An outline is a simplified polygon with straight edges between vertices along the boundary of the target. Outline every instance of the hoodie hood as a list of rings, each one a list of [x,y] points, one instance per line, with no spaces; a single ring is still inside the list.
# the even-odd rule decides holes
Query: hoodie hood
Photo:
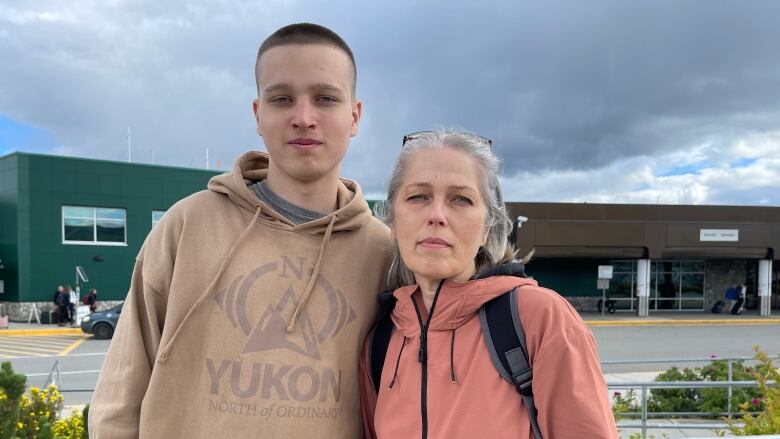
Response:
[[[213,177],[207,186],[210,191],[226,195],[237,206],[252,217],[237,238],[221,263],[219,269],[186,315],[161,355],[161,362],[167,361],[168,354],[191,317],[214,292],[215,287],[241,245],[258,222],[273,228],[291,230],[315,237],[321,241],[319,252],[305,288],[292,314],[287,321],[285,329],[287,333],[293,333],[300,315],[307,305],[318,278],[323,260],[333,233],[356,230],[371,220],[371,212],[358,184],[351,180],[340,179],[337,191],[337,210],[326,215],[322,218],[299,225],[295,225],[260,200],[248,187],[253,182],[267,178],[270,156],[266,153],[251,151],[240,156],[236,161],[232,171]]]
[[[227,195],[232,202],[250,215],[254,215],[259,207],[261,212],[257,220],[272,226],[293,229],[300,232],[313,235],[324,235],[334,216],[337,218],[332,228],[334,232],[356,230],[365,224],[371,217],[371,212],[363,196],[362,190],[358,184],[352,180],[341,178],[337,190],[337,210],[317,220],[302,224],[297,226],[272,209],[271,207],[259,200],[248,186],[255,182],[267,179],[270,156],[266,153],[255,151],[251,151],[241,155],[236,161],[231,171],[211,178],[208,184],[208,189],[213,192]]]
[[[474,317],[484,303],[514,288],[526,285],[537,286],[537,282],[524,277],[523,265],[518,263],[512,263],[499,266],[488,272],[480,274],[474,279],[462,283],[446,280],[438,296],[436,307],[429,326],[430,330],[453,330],[458,328]],[[403,332],[405,336],[410,337],[420,333],[420,327],[412,297],[419,289],[419,285],[410,285],[399,288],[393,293],[396,303],[392,313],[392,318],[397,328]]]

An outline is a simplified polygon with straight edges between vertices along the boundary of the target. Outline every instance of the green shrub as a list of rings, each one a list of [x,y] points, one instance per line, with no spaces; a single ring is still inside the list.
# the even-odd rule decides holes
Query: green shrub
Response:
[[[0,368],[0,439],[9,439],[15,437],[17,431],[20,412],[19,404],[24,392],[26,384],[26,376],[22,374],[17,374],[14,372],[10,362],[4,362]]]
[[[86,431],[83,415],[81,413],[74,411],[69,417],[59,420],[54,423],[53,430],[54,433],[58,439],[81,439]]]
[[[728,410],[728,388],[700,388],[698,389],[651,389],[648,401],[648,412],[692,412],[709,413],[716,416]],[[700,368],[685,368],[681,370],[674,367],[660,374],[655,381],[660,382],[691,381],[728,381],[728,362],[724,360],[714,360],[709,364]],[[761,400],[762,390],[755,388],[749,388],[733,387],[732,392],[732,411],[746,403],[753,405],[752,410],[758,410],[763,407],[752,403]],[[754,379],[751,368],[745,366],[742,360],[732,361],[732,381],[749,381]]]
[[[631,389],[624,393],[616,391],[613,394],[612,408],[615,419],[619,420],[623,418],[622,414],[625,413],[638,412],[641,408],[636,401],[636,394],[635,390]]]
[[[701,397],[700,392],[696,389],[651,389],[648,401],[648,411],[653,412],[693,412],[700,411]],[[702,381],[696,369],[685,368],[681,370],[673,366],[672,368],[660,374],[654,381],[661,382],[694,381]]]
[[[764,396],[759,398],[760,405],[752,401],[740,404],[740,410],[744,424],[742,428],[736,426],[736,420],[726,419],[730,431],[737,436],[769,434],[780,434],[780,386],[780,373],[766,353],[761,351],[755,344],[753,347],[758,364],[752,371],[752,378],[758,382],[759,393]],[[760,411],[756,416],[750,412],[756,411],[756,406],[760,406]],[[774,381],[775,385],[771,387],[767,381]]]
[[[90,404],[86,404],[82,412],[83,422],[83,427],[82,438],[80,439],[89,439],[88,426],[88,415],[90,407]]]
[[[700,410],[715,414],[719,414],[728,410],[728,388],[706,388],[700,389],[701,399]],[[702,368],[699,373],[703,381],[728,381],[728,362],[724,360],[715,360],[709,365]],[[735,410],[743,404],[760,400],[761,392],[758,388],[733,387],[732,390],[732,410]],[[751,368],[746,368],[743,360],[739,360],[732,363],[732,380],[737,381],[750,381],[754,380]],[[761,408],[757,406],[753,406],[754,411]]]
[[[10,363],[5,362],[0,369],[0,439],[87,439],[88,435],[86,427],[89,405],[81,412],[74,411],[68,418],[60,419],[59,414],[62,409],[64,399],[55,386],[50,386],[44,390],[36,387],[29,388],[29,393],[25,394],[26,379],[24,375],[14,373]]]
[[[50,429],[58,419],[63,403],[63,397],[58,391],[56,386],[50,385],[47,389],[42,389],[35,387],[30,388],[29,393],[22,396],[19,404],[20,412],[17,435],[21,439],[38,439],[38,435],[41,428],[47,425]],[[46,422],[41,423],[42,419]]]

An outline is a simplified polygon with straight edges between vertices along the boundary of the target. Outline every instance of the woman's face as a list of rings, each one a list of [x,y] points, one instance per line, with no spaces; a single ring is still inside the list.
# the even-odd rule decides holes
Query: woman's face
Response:
[[[397,240],[403,262],[415,275],[418,284],[445,279],[460,281],[468,280],[475,272],[474,260],[480,246],[485,244],[489,229],[485,224],[486,206],[480,191],[480,179],[479,166],[471,157],[457,150],[447,147],[420,151],[411,157],[395,203],[395,210],[392,231]]]

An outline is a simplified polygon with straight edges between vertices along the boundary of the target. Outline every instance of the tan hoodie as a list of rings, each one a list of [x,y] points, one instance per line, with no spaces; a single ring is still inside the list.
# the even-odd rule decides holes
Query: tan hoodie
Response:
[[[403,287],[393,292],[397,302],[391,316],[396,328],[391,338],[383,367],[378,399],[367,368],[367,345],[361,357],[361,396],[363,407],[365,438],[422,438],[423,409],[427,416],[429,439],[512,438],[533,439],[527,410],[515,387],[502,379],[491,361],[482,333],[478,312],[483,303],[518,286],[518,307],[526,338],[533,375],[533,387],[540,426],[544,439],[618,439],[617,432],[599,362],[595,342],[589,329],[567,301],[551,290],[538,287],[535,281],[513,276],[495,276],[463,283],[446,282],[439,295],[428,331],[427,394],[424,409],[422,399],[422,363],[418,361],[421,328],[413,301],[417,302],[424,323],[428,318],[417,285]]]
[[[342,179],[338,189],[338,210],[318,220],[296,226],[259,201],[247,185],[267,177],[268,155],[252,151],[240,157],[232,172],[212,178],[207,189],[176,203],[151,232],[137,257],[130,290],[92,400],[89,422],[90,438],[231,438],[254,437],[357,438],[361,433],[357,372],[358,350],[375,315],[375,293],[385,285],[384,274],[391,258],[389,230],[372,216],[357,183]]]

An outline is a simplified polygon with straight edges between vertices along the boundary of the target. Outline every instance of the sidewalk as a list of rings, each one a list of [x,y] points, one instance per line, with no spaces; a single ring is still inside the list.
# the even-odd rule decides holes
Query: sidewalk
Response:
[[[721,314],[714,314],[707,312],[666,312],[652,313],[647,317],[638,317],[635,312],[617,312],[613,314],[606,313],[602,318],[602,313],[592,312],[580,313],[589,326],[597,327],[602,326],[684,326],[707,325],[780,325],[780,315],[775,315],[768,317],[760,317],[757,310],[748,310],[741,315]],[[5,335],[68,335],[83,334],[79,325],[62,327],[55,324],[40,325],[36,323],[10,322],[8,329],[0,329],[0,336]]]
[[[606,313],[602,318],[602,313],[592,312],[581,313],[582,318],[591,326],[683,326],[706,325],[780,325],[780,315],[774,315],[767,317],[759,316],[758,310],[749,310],[740,315],[724,314],[715,314],[708,312],[664,312],[652,313],[647,317],[638,317],[635,312],[617,312],[613,314]],[[777,310],[772,310],[779,314]]]

